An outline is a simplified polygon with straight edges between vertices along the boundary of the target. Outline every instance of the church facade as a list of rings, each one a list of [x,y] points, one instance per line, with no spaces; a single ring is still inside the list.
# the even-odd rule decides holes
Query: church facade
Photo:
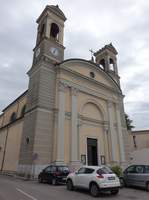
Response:
[[[1,171],[9,171],[27,174],[38,174],[40,170],[50,163],[61,164],[65,164],[74,169],[83,164],[91,165],[108,164],[110,165],[115,164],[124,165],[128,159],[127,132],[124,115],[123,96],[120,85],[117,64],[117,52],[112,44],[106,45],[94,54],[95,59],[87,60],[75,58],[64,60],[64,52],[65,48],[63,43],[65,15],[58,6],[47,6],[37,20],[38,27],[36,45],[34,49],[33,62],[31,68],[28,72],[29,80],[28,90],[19,97],[4,109],[0,117],[0,163]]]

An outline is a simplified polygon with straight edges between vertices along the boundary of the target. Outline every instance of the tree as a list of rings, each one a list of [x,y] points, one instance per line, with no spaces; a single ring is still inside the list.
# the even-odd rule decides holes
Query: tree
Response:
[[[132,125],[133,121],[133,119],[132,121],[126,113],[125,114],[125,118],[126,122],[127,130],[130,130],[131,132],[132,128],[134,128],[136,127]]]

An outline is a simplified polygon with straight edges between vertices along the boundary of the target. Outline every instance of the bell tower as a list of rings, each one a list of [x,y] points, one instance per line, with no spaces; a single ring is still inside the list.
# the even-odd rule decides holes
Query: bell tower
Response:
[[[27,95],[27,102],[26,113],[24,117],[23,131],[22,135],[18,171],[27,175],[38,174],[41,169],[48,164],[52,162],[53,149],[54,119],[55,113],[56,73],[56,69],[55,65],[60,62],[64,60],[64,49],[65,49],[63,45],[64,25],[66,18],[62,11],[56,6],[51,5],[46,7],[37,20],[38,25],[37,36],[36,44],[33,50],[33,63],[31,68],[28,72],[29,79],[29,83]]]
[[[53,5],[49,6],[46,6],[46,7],[37,20],[38,28],[37,32],[37,36],[36,45],[34,49],[34,53],[33,64],[36,64],[43,56],[45,57],[54,63],[61,62],[64,58],[64,49],[65,49],[63,45],[64,27],[64,23],[66,20],[66,18],[63,12],[60,10],[58,5],[54,6]]]
[[[119,80],[120,78],[118,74],[117,61],[117,57],[116,57],[118,53],[117,52],[115,48],[112,44],[111,42],[110,44],[106,45],[102,48],[97,51],[94,55],[96,59],[96,63],[107,73],[120,85],[120,81]]]

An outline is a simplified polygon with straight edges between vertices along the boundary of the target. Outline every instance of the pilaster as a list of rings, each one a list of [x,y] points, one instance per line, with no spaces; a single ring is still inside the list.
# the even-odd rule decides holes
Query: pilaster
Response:
[[[59,82],[59,103],[58,120],[58,124],[57,141],[57,152],[56,163],[64,163],[64,138],[65,140],[64,135],[64,131],[65,115],[65,93],[67,85],[62,82]]]
[[[116,161],[115,148],[116,148],[115,143],[115,135],[114,124],[112,112],[113,112],[112,107],[113,107],[113,103],[110,101],[108,101],[108,107],[109,121],[109,125],[110,131],[109,129],[110,134],[111,146],[111,161],[114,162]]]
[[[72,87],[71,90],[71,103],[72,103],[71,107],[72,105],[71,110],[72,115],[71,122],[71,162],[79,161],[78,160],[78,138],[77,123],[78,119],[77,118],[77,97],[78,91],[77,89]]]
[[[110,143],[109,138],[109,126],[108,125],[104,125],[104,131],[103,136],[104,134],[104,149],[106,161],[106,164],[108,164],[110,160],[110,156],[109,143]]]
[[[120,151],[120,157],[121,163],[125,162],[125,158],[124,147],[123,138],[122,129],[121,122],[120,109],[119,104],[116,104],[116,110],[117,122],[118,136]]]

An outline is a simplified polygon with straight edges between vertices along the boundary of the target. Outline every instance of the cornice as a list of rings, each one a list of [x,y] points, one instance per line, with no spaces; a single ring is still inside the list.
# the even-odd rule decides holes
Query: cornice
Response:
[[[63,81],[67,86],[67,87],[71,88],[71,87],[75,88],[81,92],[92,96],[96,98],[98,97],[99,98],[105,101],[108,101],[110,99],[111,102],[114,103],[119,103],[114,99],[110,97],[112,96],[108,96],[98,91],[96,91],[90,88],[84,87],[86,86],[79,85],[68,80],[64,79],[60,79],[62,83]]]
[[[23,121],[24,120],[24,116],[22,117],[20,117],[15,120],[14,121],[7,124],[1,127],[0,126],[0,131],[6,128],[9,128],[14,125],[20,121]]]
[[[70,62],[74,63],[77,62],[86,63],[91,66],[95,68],[97,70],[103,73],[107,79],[110,79],[120,92],[121,93],[122,93],[121,89],[117,82],[107,73],[100,67],[99,68],[98,64],[91,61],[90,61],[84,59],[76,58],[73,58],[65,60],[58,64],[58,66],[63,67],[61,66],[65,66],[63,65],[68,62],[69,63]]]
[[[94,85],[98,85],[103,88],[113,92],[117,94],[122,95],[122,91],[121,90],[117,88],[118,89],[115,89],[106,85],[95,80],[91,78],[85,76],[77,72],[70,69],[67,68],[69,67],[61,66],[62,67],[58,70],[63,70],[69,73],[70,74],[71,74],[77,79],[81,78],[85,80],[87,80],[94,84]]]

